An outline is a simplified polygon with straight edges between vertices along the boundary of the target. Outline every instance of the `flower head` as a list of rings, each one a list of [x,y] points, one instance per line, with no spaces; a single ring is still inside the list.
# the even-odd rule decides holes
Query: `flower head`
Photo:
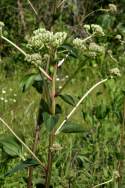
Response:
[[[96,24],[92,24],[91,27],[93,32],[98,35],[100,36],[104,36],[105,35],[103,30],[101,26]]]
[[[112,68],[110,71],[111,74],[115,76],[121,76],[120,70],[116,67],[117,68]]]
[[[90,25],[86,24],[85,23],[84,28],[87,32],[88,31],[91,29]]]
[[[54,47],[58,47],[63,44],[63,43],[65,40],[67,36],[67,33],[65,32],[58,32],[53,35],[53,40],[52,44]]]
[[[114,4],[109,4],[109,11],[112,13],[116,13],[117,11],[117,6]]]
[[[103,46],[99,46],[99,45],[93,42],[91,44],[90,42],[89,49],[89,50],[94,52],[103,53],[105,50]]]
[[[67,33],[65,32],[58,32],[54,34],[53,32],[49,31],[44,28],[39,28],[41,29],[38,29],[33,32],[33,36],[29,39],[28,47],[34,48],[38,48],[41,49],[45,47],[49,48],[51,46],[56,47],[56,48],[60,46],[63,43],[67,36]]]
[[[86,48],[84,40],[80,39],[81,38],[77,38],[73,40],[73,43],[75,47],[81,50],[86,50]]]
[[[39,53],[35,53],[31,55],[27,54],[27,56],[25,58],[26,61],[32,63],[32,64],[36,64],[40,65],[42,61],[42,58],[40,54]]]

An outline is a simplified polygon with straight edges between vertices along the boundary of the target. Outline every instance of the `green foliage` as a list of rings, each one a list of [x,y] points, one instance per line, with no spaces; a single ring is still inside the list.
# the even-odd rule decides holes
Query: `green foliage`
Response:
[[[22,158],[23,158],[23,150],[22,145],[14,138],[16,137],[11,136],[1,135],[0,142],[2,148],[4,152],[8,154],[9,156],[14,157],[18,156]]]
[[[14,90],[18,89],[16,81],[25,75],[21,82],[20,87],[23,92],[27,91],[23,96],[18,94],[16,105],[12,104],[11,105],[4,103],[7,101],[4,92],[0,96],[0,114],[9,122],[13,124],[14,129],[18,129],[17,124],[25,136],[27,145],[31,146],[33,142],[32,132],[34,121],[36,125],[35,130],[37,134],[40,130],[40,143],[35,143],[35,148],[36,154],[43,163],[45,167],[45,171],[42,170],[35,160],[29,158],[27,153],[23,153],[22,146],[16,139],[10,136],[3,135],[0,139],[0,147],[1,161],[0,176],[5,175],[5,179],[1,179],[0,183],[3,188],[22,186],[26,188],[27,174],[27,168],[35,166],[32,181],[34,187],[44,186],[46,177],[49,170],[49,164],[52,165],[52,175],[50,187],[60,188],[63,187],[84,187],[89,188],[112,179],[111,183],[107,183],[103,186],[109,188],[120,187],[124,187],[125,178],[124,173],[124,139],[125,135],[124,130],[124,99],[125,95],[124,88],[124,59],[125,61],[124,52],[125,33],[124,24],[124,1],[122,0],[117,3],[117,7],[113,4],[108,5],[109,1],[105,2],[85,1],[75,0],[77,1],[54,1],[52,2],[32,1],[34,7],[38,12],[37,22],[29,8],[29,4],[22,2],[25,18],[21,20],[19,6],[18,8],[19,20],[15,19],[15,13],[12,15],[8,8],[2,14],[2,21],[5,21],[5,30],[8,33],[3,32],[4,36],[16,41],[26,52],[25,60],[28,62],[25,68],[21,67],[20,61],[24,62],[24,58],[18,54],[13,50],[2,40],[2,60],[6,60],[8,64],[12,61],[19,66],[19,70],[13,72],[15,80],[14,83]],[[62,121],[71,111],[75,107],[76,103],[93,84],[107,76],[113,78],[108,80],[103,86],[96,89],[77,110],[71,118],[71,121],[66,119],[66,123],[62,127],[60,132],[65,133],[80,133],[78,134],[60,134],[56,136],[53,134]],[[5,80],[1,70],[1,91],[11,80]],[[16,7],[16,3],[12,1],[0,1],[2,7],[5,5]],[[68,74],[69,80],[64,79],[66,74]],[[17,175],[24,180],[18,181]],[[22,22],[26,22],[26,31]],[[12,56],[5,59],[8,54],[12,54]],[[0,133],[6,132],[1,128]],[[29,90],[33,86],[35,90]],[[58,83],[55,81],[59,76]],[[19,163],[20,157],[23,161]],[[53,162],[48,160],[53,158]],[[60,77],[64,78],[61,82]],[[18,28],[15,32],[15,26]],[[23,35],[25,39],[21,40]],[[68,106],[64,103],[71,104]],[[121,180],[118,175],[122,176]],[[88,17],[86,13],[90,13]],[[47,161],[47,154],[49,156]],[[31,34],[35,28],[35,31]]]
[[[23,161],[18,164],[12,169],[5,174],[4,173],[4,177],[9,176],[11,176],[18,171],[21,171],[31,166],[33,166],[33,167],[38,165],[38,164],[35,160],[31,159],[26,159],[28,160]]]
[[[59,97],[65,101],[67,103],[73,106],[75,106],[75,102],[74,98],[70,95],[64,94],[66,95],[59,95]]]
[[[20,84],[20,89],[21,87],[22,92],[24,92],[30,88],[28,87],[34,86],[38,92],[42,93],[42,79],[40,75],[35,73],[30,73],[32,74],[25,75]]]
[[[46,128],[48,132],[51,132],[56,125],[56,123],[57,123],[59,118],[58,115],[54,115],[54,116],[50,114],[49,115],[46,111],[44,114],[43,112],[43,120],[45,124]]]
[[[64,133],[80,133],[85,131],[85,129],[83,125],[79,125],[79,124],[73,122],[69,122],[67,121],[63,126],[60,131]]]

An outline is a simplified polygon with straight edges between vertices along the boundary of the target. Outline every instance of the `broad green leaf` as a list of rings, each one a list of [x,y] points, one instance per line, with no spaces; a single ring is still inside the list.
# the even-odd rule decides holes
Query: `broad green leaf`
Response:
[[[42,93],[43,89],[43,82],[42,78],[40,74],[37,74],[34,81],[32,85],[39,93]]]
[[[11,136],[2,135],[0,139],[0,144],[1,144],[4,151],[5,152],[9,155],[13,157],[19,156],[23,156],[22,147],[22,145],[17,141],[15,137]]]
[[[40,125],[43,123],[43,114],[44,112],[48,112],[49,114],[49,107],[45,100],[41,98],[40,105],[39,104],[39,109],[37,121],[37,124]]]
[[[60,132],[67,133],[80,133],[85,131],[84,127],[82,125],[72,122],[69,121],[65,123],[61,129]]]
[[[28,159],[24,161],[23,161],[15,166],[14,168],[9,171],[5,174],[4,173],[5,178],[6,176],[10,176],[17,172],[17,171],[21,171],[25,169],[26,168],[33,166],[38,166],[39,165],[37,161],[33,159]]]
[[[66,44],[62,45],[59,49],[60,50],[68,52],[68,55],[72,57],[77,58],[77,52],[76,54],[75,50],[72,45],[68,44]]]
[[[56,113],[55,111],[56,114],[61,114],[62,113],[62,109],[60,105],[58,104],[56,104],[56,111],[55,109]]]
[[[58,121],[59,117],[58,115],[53,115],[49,114],[47,112],[43,113],[43,118],[46,128],[50,133],[55,126]]]
[[[75,99],[70,95],[64,94],[66,95],[59,95],[61,99],[62,99],[67,103],[73,106],[75,106]]]
[[[22,92],[24,92],[28,89],[33,85],[37,90],[37,91],[41,93],[42,91],[42,85],[43,85],[41,76],[40,75],[35,73],[30,73],[32,74],[25,75],[20,84],[20,89],[21,87]]]
[[[108,14],[104,14],[98,17],[98,23],[102,25],[101,26],[105,29],[107,30],[105,31],[111,30],[112,27],[115,21],[116,17],[112,15]],[[110,34],[110,32],[107,33]]]

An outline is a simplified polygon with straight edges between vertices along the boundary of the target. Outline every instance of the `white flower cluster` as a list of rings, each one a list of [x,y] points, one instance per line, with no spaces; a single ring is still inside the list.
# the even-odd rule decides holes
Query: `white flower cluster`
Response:
[[[63,32],[58,32],[54,34],[54,33],[49,31],[44,28],[40,28],[40,29],[34,31],[33,34],[33,35],[29,40],[28,46],[32,48],[33,46],[33,48],[37,48],[42,49],[43,47],[47,47],[49,48],[50,46],[58,48],[56,47],[59,47],[62,43],[63,45],[63,43],[67,36],[67,33]]]
[[[93,33],[98,36],[104,36],[105,35],[103,30],[101,26],[96,24],[92,24],[90,25],[86,24],[85,23],[84,28],[87,32],[90,32],[92,30]]]
[[[86,31],[90,31],[91,28],[89,24],[85,24],[83,27]]]
[[[120,40],[122,39],[122,36],[119,34],[115,36],[115,39]]]
[[[97,55],[98,53],[98,55],[101,54],[105,53],[105,48],[104,47],[99,45],[94,42],[92,42],[88,44],[86,44],[84,39],[81,39],[77,38],[73,40],[73,42],[74,46],[80,50],[85,54],[83,55],[88,55],[93,58],[95,58]]]
[[[117,76],[121,76],[120,70],[116,67],[116,68],[111,69],[110,72],[112,75]]]
[[[30,55],[28,53],[27,56],[25,58],[26,61],[31,63],[34,64],[40,65],[42,61],[42,58],[40,54],[39,53],[35,53]]]
[[[53,35],[53,39],[52,46],[57,47],[58,47],[63,44],[63,43],[65,40],[67,36],[67,33],[65,32],[58,32]]]
[[[109,4],[109,11],[112,13],[116,13],[117,11],[117,6],[114,4]]]
[[[73,40],[73,43],[75,47],[81,50],[86,50],[86,48],[84,40],[80,39],[81,38],[77,38]]]
[[[93,58],[94,58],[98,55],[100,54],[104,54],[105,52],[105,48],[104,47],[97,44],[93,42],[89,44],[89,48],[88,55]]]
[[[89,50],[94,52],[103,53],[105,50],[103,46],[99,46],[99,45],[93,42],[89,44]]]
[[[101,26],[96,24],[91,24],[91,26],[93,33],[95,33],[100,36],[104,36],[105,35],[103,30]]]

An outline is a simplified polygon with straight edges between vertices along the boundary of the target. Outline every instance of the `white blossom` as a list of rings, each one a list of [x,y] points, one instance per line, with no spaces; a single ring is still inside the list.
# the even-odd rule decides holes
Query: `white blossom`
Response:
[[[90,51],[99,52],[99,53],[103,53],[105,50],[103,46],[99,46],[99,45],[93,42],[91,44],[90,42],[89,49]]]
[[[73,40],[73,43],[75,47],[81,49],[82,50],[86,50],[86,48],[84,40],[80,39],[81,38],[77,38]]]
[[[114,4],[109,4],[109,11],[113,13],[116,13],[117,11],[117,6]]]
[[[110,71],[111,74],[117,76],[121,76],[120,70],[116,67],[117,68],[112,68]]]
[[[63,43],[67,36],[67,33],[65,32],[58,32],[54,34],[53,32],[49,31],[44,28],[39,28],[41,29],[36,30],[33,32],[33,36],[30,38],[27,46],[31,48],[37,48],[41,49],[45,47],[49,47],[48,48],[51,46],[56,47],[56,48],[60,46]]]
[[[84,28],[87,32],[88,31],[91,29],[90,25],[86,24],[85,23]]]
[[[104,36],[105,35],[103,30],[101,26],[96,24],[91,24],[91,27],[94,33],[100,36]]]

